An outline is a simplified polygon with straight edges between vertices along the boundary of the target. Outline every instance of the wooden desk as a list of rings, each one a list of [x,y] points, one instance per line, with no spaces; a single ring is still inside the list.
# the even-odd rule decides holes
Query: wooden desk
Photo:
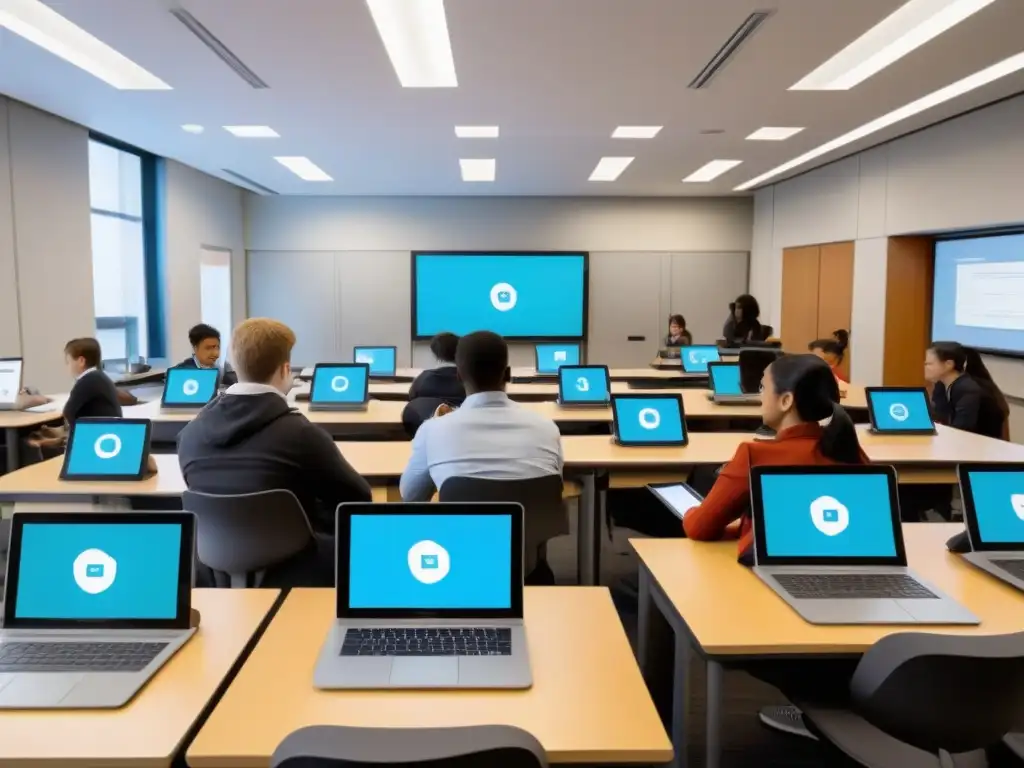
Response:
[[[903,526],[909,565],[922,577],[966,606],[982,620],[980,626],[826,626],[809,624],[737,561],[736,542],[705,543],[679,539],[630,539],[640,559],[640,617],[639,658],[650,686],[657,686],[659,680],[672,679],[674,686],[672,723],[677,766],[686,758],[686,679],[691,649],[707,661],[707,767],[718,766],[721,684],[723,665],[744,660],[784,656],[859,655],[888,634],[916,629],[944,634],[991,635],[1018,632],[1024,627],[1024,595],[972,566],[945,550],[945,540],[964,529],[962,524],[913,523]],[[667,678],[654,655],[668,644],[674,647],[674,672]]]
[[[447,727],[482,724],[503,724],[525,729],[539,740],[552,763],[663,763],[671,758],[671,745],[645,687],[607,589],[572,587],[526,588],[524,609],[534,686],[526,691],[321,691],[312,688],[312,672],[320,647],[336,614],[333,590],[293,589],[259,643],[187,751],[186,760],[194,768],[266,767],[275,748],[290,732],[308,725],[333,724],[360,727]]]
[[[0,764],[24,766],[169,766],[187,734],[202,713],[270,611],[281,592],[271,589],[251,590],[203,589],[193,591],[193,604],[202,614],[200,629],[125,708],[109,710],[4,711],[0,718]]]
[[[8,473],[15,471],[19,466],[20,446],[20,430],[35,428],[50,423],[63,420],[62,410],[58,409],[44,412],[4,410],[0,412],[0,427],[4,432],[4,442],[6,449],[6,469]]]

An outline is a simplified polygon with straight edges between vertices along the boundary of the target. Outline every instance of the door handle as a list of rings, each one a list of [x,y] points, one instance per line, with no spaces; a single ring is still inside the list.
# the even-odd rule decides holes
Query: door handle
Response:
[[[627,337],[627,341],[632,342],[642,342],[646,341],[646,336],[631,335]]]

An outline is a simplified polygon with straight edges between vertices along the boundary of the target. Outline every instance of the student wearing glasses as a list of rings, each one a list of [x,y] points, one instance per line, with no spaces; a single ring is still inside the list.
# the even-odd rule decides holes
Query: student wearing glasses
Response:
[[[669,317],[668,333],[663,342],[663,347],[668,348],[685,346],[689,346],[693,344],[692,334],[687,330],[685,318],[680,314],[674,314]]]

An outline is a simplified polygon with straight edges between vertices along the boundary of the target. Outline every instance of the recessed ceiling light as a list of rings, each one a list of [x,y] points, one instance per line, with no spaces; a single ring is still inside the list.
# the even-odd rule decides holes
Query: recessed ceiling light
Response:
[[[653,139],[660,131],[663,126],[618,126],[612,134],[612,138],[623,139]]]
[[[461,170],[462,180],[466,182],[494,182],[496,175],[496,159],[460,159],[459,161]]]
[[[402,87],[457,87],[457,81],[443,0],[367,0],[372,17]]]
[[[204,128],[202,125],[192,124],[186,124],[181,126],[182,130],[188,133],[193,134],[200,134],[204,132]]]
[[[282,165],[305,181],[316,182],[333,181],[332,177],[312,162],[309,158],[302,156],[280,156],[273,158]]]
[[[776,176],[798,167],[814,159],[952,99],[1004,77],[1024,69],[1024,51],[938,90],[882,116],[789,161],[735,188],[740,191],[755,187]]]
[[[635,157],[602,157],[589,178],[590,181],[606,182],[615,181],[633,161]]]
[[[708,182],[714,179],[741,164],[742,160],[713,160],[706,164],[683,179],[683,182],[691,183]]]
[[[746,140],[763,141],[784,141],[805,129],[801,127],[762,127],[748,136]]]
[[[127,90],[170,90],[171,86],[70,21],[39,0],[4,0],[0,5],[0,25],[118,89]]]
[[[497,138],[499,135],[499,126],[455,126],[455,133],[458,138]]]
[[[991,4],[995,0],[910,0],[795,84],[789,90],[847,90],[852,88],[959,23]]]
[[[278,138],[279,134],[275,130],[268,126],[262,125],[240,125],[238,126],[223,126],[225,130],[240,138]]]

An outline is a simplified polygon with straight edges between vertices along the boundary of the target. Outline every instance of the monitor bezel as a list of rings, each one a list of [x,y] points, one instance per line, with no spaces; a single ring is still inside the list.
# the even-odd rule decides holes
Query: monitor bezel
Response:
[[[308,404],[313,405],[359,405],[368,403],[370,396],[369,390],[370,380],[369,365],[365,363],[344,362],[332,363],[326,363],[320,362],[315,365],[313,375],[310,380],[309,395]],[[363,368],[366,374],[365,379],[366,384],[364,390],[362,400],[330,401],[318,401],[314,399],[315,382],[318,374],[321,369],[332,368],[340,368]]]
[[[659,447],[685,447],[688,443],[689,434],[685,419],[684,403],[682,393],[634,393],[612,394],[610,398],[610,405],[612,412],[612,423],[614,440],[617,445],[630,448]],[[653,399],[672,400],[677,404],[682,431],[682,441],[652,441],[648,442],[622,441],[619,429],[618,410],[615,403],[620,400],[639,400],[637,399],[649,400]]]
[[[164,386],[161,395],[161,409],[200,409],[216,398],[218,393],[218,388],[217,384],[220,376],[220,369],[200,368],[196,367],[179,365],[168,368],[165,375]],[[192,371],[198,371],[200,376],[213,374],[215,378],[215,384],[210,398],[202,402],[179,403],[167,402],[168,386],[172,376],[172,372],[177,370]]]
[[[389,373],[374,373],[368,363],[369,372],[370,378],[392,378],[396,375],[398,367],[397,352],[397,346],[389,345],[358,345],[353,347],[352,358],[355,364],[359,349],[365,350],[369,349],[376,350],[391,350],[394,366]]]
[[[972,550],[980,552],[1004,551],[1024,551],[1024,540],[1018,543],[1006,542],[985,543],[981,535],[970,477],[970,473],[1002,473],[1011,472],[1024,473],[1024,463],[963,463],[957,465],[957,476],[961,494],[965,527]]]
[[[20,397],[24,383],[24,358],[15,356],[0,356],[0,364],[12,362],[19,362],[18,381],[14,397],[11,401],[0,401],[0,403],[9,407],[16,407]]]
[[[880,435],[935,435],[937,432],[934,415],[932,411],[930,398],[925,387],[900,386],[869,386],[864,389],[870,425],[873,432]],[[920,393],[924,400],[926,410],[932,423],[931,428],[905,429],[895,429],[879,428],[876,419],[875,409],[872,394],[877,392],[881,393],[904,392]]]
[[[148,419],[93,417],[83,417],[71,423],[59,477],[60,481],[73,482],[132,482],[141,480],[147,475],[148,461],[151,451],[152,422]],[[125,474],[70,474],[70,463],[75,444],[75,438],[79,425],[90,425],[108,424],[117,426],[130,425],[144,425],[145,429],[143,449],[139,466],[136,472]]]
[[[692,344],[679,347],[680,353],[680,365],[683,372],[691,374],[699,374],[709,375],[706,366],[714,362],[721,362],[721,355],[717,345],[702,344]],[[718,357],[714,360],[710,360],[706,363],[704,370],[698,369],[692,370],[687,367],[687,359],[686,352],[693,349],[706,349],[713,350]]]
[[[611,402],[611,381],[609,368],[605,365],[565,365],[560,367],[557,375],[558,381],[558,402],[574,406],[580,406],[609,407]],[[563,371],[582,370],[603,370],[605,378],[605,390],[608,395],[606,399],[595,400],[565,399],[564,394],[565,389],[563,375]]]
[[[561,367],[568,367],[566,366],[559,366],[554,372],[542,371],[539,365],[539,346],[551,346],[568,347],[572,346],[576,348],[576,360],[582,361],[582,343],[578,342],[569,342],[561,343],[557,341],[543,341],[534,344],[534,357],[535,363],[534,370],[538,375],[549,376],[557,376]],[[579,362],[572,365],[583,366],[582,362]]]

